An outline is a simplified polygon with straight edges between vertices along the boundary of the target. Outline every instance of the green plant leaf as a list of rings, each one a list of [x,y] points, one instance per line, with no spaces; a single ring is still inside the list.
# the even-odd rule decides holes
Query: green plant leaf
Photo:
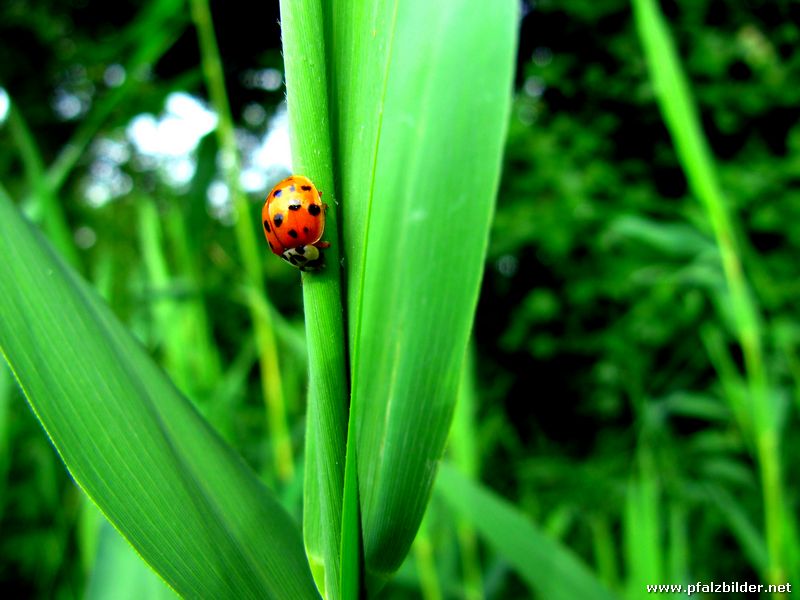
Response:
[[[237,598],[312,598],[317,597],[296,527],[284,510],[233,450],[225,444],[138,345],[91,288],[66,267],[36,231],[20,217],[4,190],[0,192],[0,348],[30,403],[75,480],[144,559],[181,595],[192,597]]]
[[[623,522],[624,545],[629,573],[627,582],[629,595],[634,598],[649,584],[656,583],[664,581],[664,543],[660,528],[662,512],[659,496],[660,492],[658,482],[653,471],[652,460],[644,453],[640,461],[642,463],[640,476],[632,478],[628,484]]]
[[[448,443],[448,454],[461,473],[473,479],[479,479],[480,461],[479,433],[476,426],[476,408],[478,404],[478,391],[476,377],[476,348],[473,340],[470,344],[461,372],[458,397]],[[456,519],[456,526],[463,577],[463,596],[468,599],[477,599],[483,597],[483,579],[475,529],[466,518],[461,517]]]
[[[405,557],[422,518],[449,427],[482,273],[509,111],[517,25],[517,2],[506,0],[478,4],[460,0],[433,3],[422,0],[402,2],[335,3],[328,14],[331,40],[328,72],[332,74],[332,137],[342,208],[352,386],[366,568],[379,575],[393,572]]]
[[[769,559],[763,577],[772,584],[781,584],[793,570],[786,552],[796,544],[791,540],[794,524],[786,525],[784,518],[789,512],[780,447],[781,412],[776,402],[777,396],[771,382],[770,366],[765,359],[763,318],[743,264],[737,234],[740,229],[735,211],[731,209],[717,177],[712,153],[703,132],[698,112],[691,95],[689,82],[683,71],[678,53],[671,38],[668,25],[655,0],[632,0],[636,27],[643,47],[652,85],[678,158],[692,192],[702,204],[710,228],[714,234],[727,287],[727,295],[720,294],[724,305],[729,306],[734,332],[741,348],[747,382],[747,394],[745,403],[735,396],[729,399],[743,430],[754,435],[754,455],[760,466],[765,530]]]
[[[549,600],[573,600],[577,598],[590,598],[594,600],[612,600],[616,598],[570,550],[546,535],[512,505],[463,475],[450,465],[442,464],[436,488],[438,494],[455,510],[471,523],[487,543],[504,558],[534,591]]]
[[[324,240],[331,242],[331,247],[325,250],[326,268],[319,273],[303,273],[303,294],[309,358],[309,384],[306,441],[306,476],[304,490],[304,542],[318,588],[328,600],[341,598],[340,576],[342,512],[349,389],[346,357],[347,349],[342,301],[337,189],[334,184],[333,160],[330,133],[323,10],[320,0],[281,0],[282,41],[287,85],[287,99],[294,172],[310,177],[322,192],[327,208]]]

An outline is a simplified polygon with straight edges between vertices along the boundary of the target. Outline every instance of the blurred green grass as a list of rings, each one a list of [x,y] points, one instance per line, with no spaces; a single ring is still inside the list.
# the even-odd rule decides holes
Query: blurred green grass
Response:
[[[693,176],[684,174],[688,160],[661,115],[631,6],[622,1],[541,3],[522,21],[521,60],[501,188],[475,331],[473,422],[457,419],[452,435],[453,460],[507,498],[550,539],[569,547],[607,588],[636,599],[643,584],[766,578],[794,581],[800,570],[796,533],[799,383],[798,266],[800,196],[796,188],[800,142],[798,119],[800,63],[796,7],[787,2],[747,7],[734,2],[661,3],[698,112],[693,136],[709,148],[731,231],[715,230]],[[67,59],[45,54],[52,73],[66,73],[71,63],[86,63],[85,76],[99,91],[86,118],[63,122],[51,114],[52,89],[64,81],[44,76],[25,84],[8,64],[0,77],[18,111],[1,128],[0,177],[12,195],[43,228],[59,251],[82,270],[179,386],[276,491],[295,515],[299,506],[307,373],[299,286],[293,274],[268,255],[244,289],[238,283],[241,236],[204,209],[218,142],[208,137],[198,150],[207,160],[186,189],[174,189],[133,159],[122,166],[134,189],[99,209],[85,204],[82,183],[92,168],[92,142],[104,135],[124,139],[124,126],[140,111],[161,112],[165,95],[182,85],[202,95],[200,57],[176,75],[169,46],[188,25],[188,16],[162,2],[150,4],[139,20],[122,25],[122,34],[93,40],[102,16],[77,26],[71,37],[53,32],[67,9],[53,9],[51,18],[31,23],[7,6],[5,26],[36,33],[39,48],[69,37],[78,52]],[[81,596],[91,569],[80,561],[77,495],[7,375],[0,388],[0,579],[34,597]],[[416,551],[385,590],[386,597],[526,597],[537,585],[490,539],[476,542],[474,525],[455,518],[436,495]],[[285,403],[285,432],[268,436],[265,408],[252,400],[261,396],[255,365],[266,356],[249,323],[271,317]],[[232,124],[253,135],[265,127],[244,122],[245,108],[255,102],[272,111],[282,93],[243,89],[242,64],[252,69],[281,64],[276,47],[225,65]],[[772,441],[761,451],[748,410],[754,395],[752,350],[742,351],[742,332],[756,322],[761,368],[755,376]],[[748,289],[746,310],[760,315],[743,321],[719,255],[728,242]],[[103,67],[119,60],[129,73],[124,86],[106,89]],[[221,56],[236,56],[229,26],[217,22]],[[87,247],[74,241],[80,227],[93,231],[97,242]],[[771,500],[764,475],[779,478],[780,498]],[[271,301],[251,291],[265,272]],[[260,193],[246,197],[254,216]],[[137,63],[151,74],[136,79]],[[26,46],[9,35],[11,50]]]

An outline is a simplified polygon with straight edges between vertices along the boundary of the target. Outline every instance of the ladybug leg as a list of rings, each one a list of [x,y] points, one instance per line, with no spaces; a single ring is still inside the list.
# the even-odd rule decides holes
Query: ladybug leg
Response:
[[[318,271],[324,268],[324,259],[321,254],[319,257],[313,260],[308,261],[301,269],[303,271]]]
[[[321,249],[329,248],[331,244],[329,242],[325,241],[318,241],[313,244],[314,247]]]

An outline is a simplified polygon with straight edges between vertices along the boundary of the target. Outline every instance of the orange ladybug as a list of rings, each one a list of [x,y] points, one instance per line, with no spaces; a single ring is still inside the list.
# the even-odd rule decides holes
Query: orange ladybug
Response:
[[[313,271],[322,268],[324,260],[321,250],[330,246],[328,242],[320,241],[324,230],[327,205],[321,202],[322,194],[306,176],[294,175],[286,178],[277,184],[267,196],[262,211],[262,223],[267,241],[272,252],[302,271]]]

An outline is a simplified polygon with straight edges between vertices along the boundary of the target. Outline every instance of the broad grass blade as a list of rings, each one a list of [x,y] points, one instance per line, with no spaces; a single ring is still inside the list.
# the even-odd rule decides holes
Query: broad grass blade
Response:
[[[463,360],[475,308],[498,181],[511,92],[517,25],[517,2],[506,0],[475,4],[464,0],[437,2],[410,0],[403,2],[335,3],[331,13],[334,135],[333,142],[341,192],[351,351],[352,391],[365,556],[368,570],[379,575],[393,572],[401,564],[419,527],[450,425]]]
[[[296,526],[281,506],[232,449],[225,444],[138,345],[91,288],[66,267],[31,226],[24,221],[0,187],[0,348],[30,403],[75,480],[144,559],[181,595],[192,597],[230,598],[317,598]]]

